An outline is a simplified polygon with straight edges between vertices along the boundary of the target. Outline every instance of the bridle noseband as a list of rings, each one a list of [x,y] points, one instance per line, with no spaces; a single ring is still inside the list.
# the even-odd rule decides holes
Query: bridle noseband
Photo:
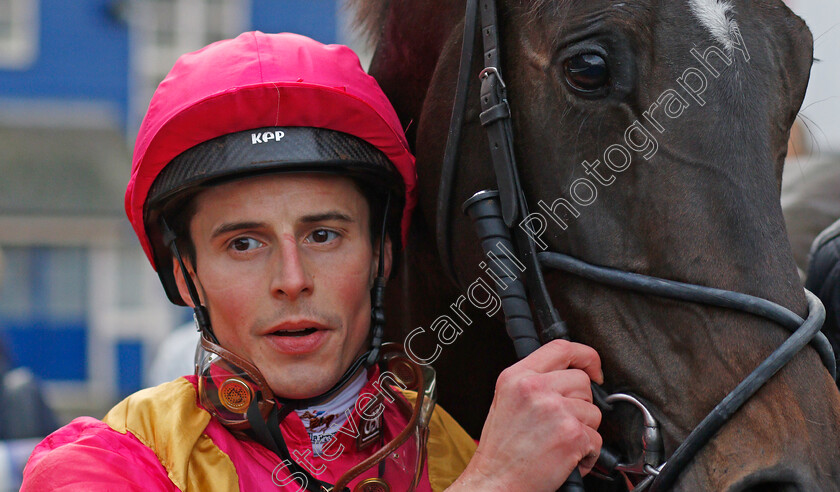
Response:
[[[456,281],[450,249],[449,218],[451,197],[465,111],[477,20],[480,14],[485,68],[481,72],[480,120],[487,133],[498,191],[479,191],[462,206],[473,220],[485,254],[491,258],[490,267],[495,273],[508,331],[520,359],[540,347],[540,340],[570,337],[553,304],[542,274],[542,268],[550,268],[603,284],[644,294],[740,311],[761,317],[781,325],[793,333],[705,417],[664,463],[658,424],[652,414],[638,398],[625,394],[607,395],[593,384],[593,399],[604,409],[617,402],[631,403],[642,412],[645,428],[643,455],[633,464],[621,464],[609,450],[603,450],[598,462],[610,472],[621,471],[645,477],[633,490],[663,491],[670,489],[693,458],[742,405],[809,343],[816,349],[832,377],[836,379],[836,362],[829,342],[820,331],[826,313],[819,299],[806,290],[809,314],[806,320],[781,305],[747,294],[669,280],[593,265],[562,253],[537,251],[533,239],[515,224],[518,217],[528,217],[527,201],[521,186],[515,161],[510,111],[500,65],[498,25],[495,0],[467,0],[458,82],[442,169],[436,212],[437,247],[444,269]],[[584,490],[576,470],[562,490]],[[514,263],[526,265],[525,283],[512,273]],[[537,334],[531,310],[531,305],[541,328],[541,336]]]

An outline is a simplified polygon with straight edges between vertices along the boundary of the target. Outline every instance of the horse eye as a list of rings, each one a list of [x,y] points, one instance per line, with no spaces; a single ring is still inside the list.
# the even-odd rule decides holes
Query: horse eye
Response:
[[[585,53],[573,56],[564,62],[564,72],[567,83],[574,90],[584,95],[592,96],[596,92],[603,90],[609,84],[610,78],[610,73],[606,61],[601,55],[593,53]]]

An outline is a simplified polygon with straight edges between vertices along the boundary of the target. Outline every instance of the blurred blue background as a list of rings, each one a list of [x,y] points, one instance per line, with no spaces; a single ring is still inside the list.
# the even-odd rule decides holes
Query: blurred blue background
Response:
[[[82,414],[100,417],[120,398],[142,387],[161,341],[191,316],[188,310],[170,305],[123,215],[123,194],[130,170],[133,141],[154,89],[179,55],[248,30],[299,32],[326,43],[358,44],[348,35],[348,17],[337,0],[0,0],[0,383],[13,368],[26,368],[8,379],[20,387],[35,384],[40,391],[25,396],[34,400],[17,413],[21,423],[26,416],[47,423],[51,420],[34,415],[39,393],[54,414],[53,427]],[[0,447],[0,490],[14,489],[16,470],[7,470],[6,462],[17,462],[20,467],[37,439]],[[4,434],[5,416],[0,414],[0,440],[29,436]],[[50,431],[46,427],[28,431],[34,437]]]
[[[134,138],[154,89],[179,55],[248,30],[299,32],[326,43],[358,44],[348,34],[348,17],[338,0],[0,0],[0,392],[6,402],[15,397],[18,405],[7,405],[0,413],[0,490],[14,490],[20,479],[20,469],[35,443],[47,432],[79,415],[101,416],[122,397],[141,388],[149,379],[150,365],[164,338],[191,317],[188,310],[169,305],[123,214],[123,193],[128,179]]]

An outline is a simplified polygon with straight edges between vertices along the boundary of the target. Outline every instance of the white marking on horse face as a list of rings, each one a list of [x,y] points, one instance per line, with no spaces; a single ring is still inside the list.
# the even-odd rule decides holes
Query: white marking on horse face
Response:
[[[726,0],[689,0],[689,5],[692,12],[698,19],[703,26],[711,33],[712,37],[725,47],[730,53],[733,48],[733,43],[730,32],[731,24],[735,23],[734,19],[730,20],[729,15],[732,11],[732,4]]]

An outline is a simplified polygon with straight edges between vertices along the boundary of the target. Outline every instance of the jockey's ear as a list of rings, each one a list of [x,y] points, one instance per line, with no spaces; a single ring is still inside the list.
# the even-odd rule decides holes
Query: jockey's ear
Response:
[[[181,266],[177,260],[173,257],[172,259],[173,263],[173,274],[181,297],[188,307],[196,308],[195,307],[191,297],[183,274],[181,270]],[[200,296],[202,292],[199,287],[196,277],[193,273],[193,269],[190,262],[189,258],[183,258],[187,270],[187,274],[191,277]]]

